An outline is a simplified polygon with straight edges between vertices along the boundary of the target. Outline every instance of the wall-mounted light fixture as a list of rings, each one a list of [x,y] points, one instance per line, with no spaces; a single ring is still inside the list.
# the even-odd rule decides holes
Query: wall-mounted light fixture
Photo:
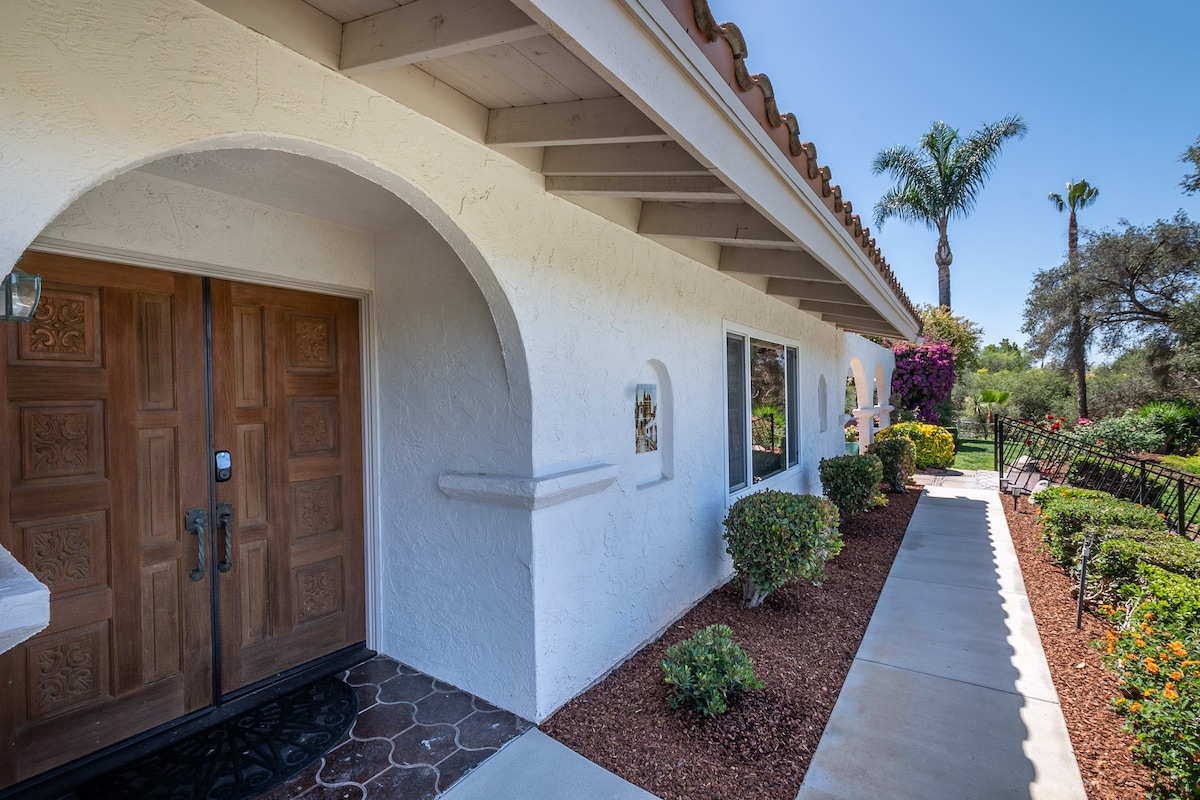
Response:
[[[29,321],[34,315],[40,298],[41,286],[41,276],[33,275],[14,268],[4,279],[2,284],[3,298],[3,313],[0,318],[7,321]]]

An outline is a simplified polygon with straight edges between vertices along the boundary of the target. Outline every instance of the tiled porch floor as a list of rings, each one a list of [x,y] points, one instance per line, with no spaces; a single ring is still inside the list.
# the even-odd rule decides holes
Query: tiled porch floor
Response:
[[[344,673],[342,678],[357,691],[360,709],[357,720],[343,740],[316,763],[292,779],[259,796],[255,800],[432,800],[509,741],[532,726],[529,722],[386,657],[378,656]]]

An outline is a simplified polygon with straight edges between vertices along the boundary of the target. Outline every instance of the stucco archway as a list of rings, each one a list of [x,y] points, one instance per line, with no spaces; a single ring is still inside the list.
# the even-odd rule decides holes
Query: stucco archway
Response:
[[[247,136],[215,137],[139,160],[114,176],[94,178],[35,240],[34,248],[164,269],[355,296],[362,301],[366,407],[367,473],[369,646],[471,689],[501,705],[522,708],[531,689],[531,591],[527,567],[529,520],[525,512],[453,501],[437,490],[441,472],[530,474],[530,380],[515,313],[485,258],[448,215],[403,178],[321,144],[262,134],[252,137],[261,147],[248,147]],[[217,153],[268,153],[314,161],[365,180],[400,200],[406,212],[385,230],[342,231],[338,225],[236,196],[236,186],[164,178],[164,163],[195,165]],[[477,662],[494,665],[484,681],[461,672]],[[356,265],[339,269],[329,261],[340,254]],[[263,243],[247,253],[236,252],[257,236]],[[485,596],[475,589],[485,581],[496,590]],[[489,530],[485,547],[475,534]]]

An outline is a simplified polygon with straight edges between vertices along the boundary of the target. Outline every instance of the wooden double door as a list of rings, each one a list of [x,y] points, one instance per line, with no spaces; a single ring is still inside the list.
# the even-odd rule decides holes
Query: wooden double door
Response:
[[[0,463],[0,542],[51,590],[51,623],[45,631],[0,657],[0,789],[196,711],[217,706],[225,696],[365,639],[359,329],[354,300],[30,252],[20,266],[43,277],[42,300],[33,322],[4,324],[0,415],[10,452]],[[214,451],[229,451],[228,481],[220,471]]]

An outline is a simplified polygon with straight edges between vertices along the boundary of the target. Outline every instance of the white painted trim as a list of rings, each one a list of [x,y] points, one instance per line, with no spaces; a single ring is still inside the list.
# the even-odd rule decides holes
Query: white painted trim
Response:
[[[382,511],[381,494],[382,454],[378,445],[381,426],[379,395],[378,336],[374,292],[359,297],[360,345],[360,381],[362,401],[362,430],[364,555],[366,644],[373,650],[379,650],[382,607]]]
[[[39,235],[28,249],[49,253],[178,272],[358,299],[359,303],[362,415],[364,554],[365,607],[367,647],[377,646],[382,600],[382,587],[379,578],[382,543],[381,505],[378,501],[380,489],[381,455],[376,447],[379,425],[378,378],[374,299],[373,292],[215,264],[151,255],[101,246],[80,244]]]
[[[447,496],[473,501],[511,506],[535,511],[603,491],[618,478],[618,467],[610,464],[597,464],[583,468],[540,477],[530,477],[478,474],[444,473],[438,478],[438,486]]]

